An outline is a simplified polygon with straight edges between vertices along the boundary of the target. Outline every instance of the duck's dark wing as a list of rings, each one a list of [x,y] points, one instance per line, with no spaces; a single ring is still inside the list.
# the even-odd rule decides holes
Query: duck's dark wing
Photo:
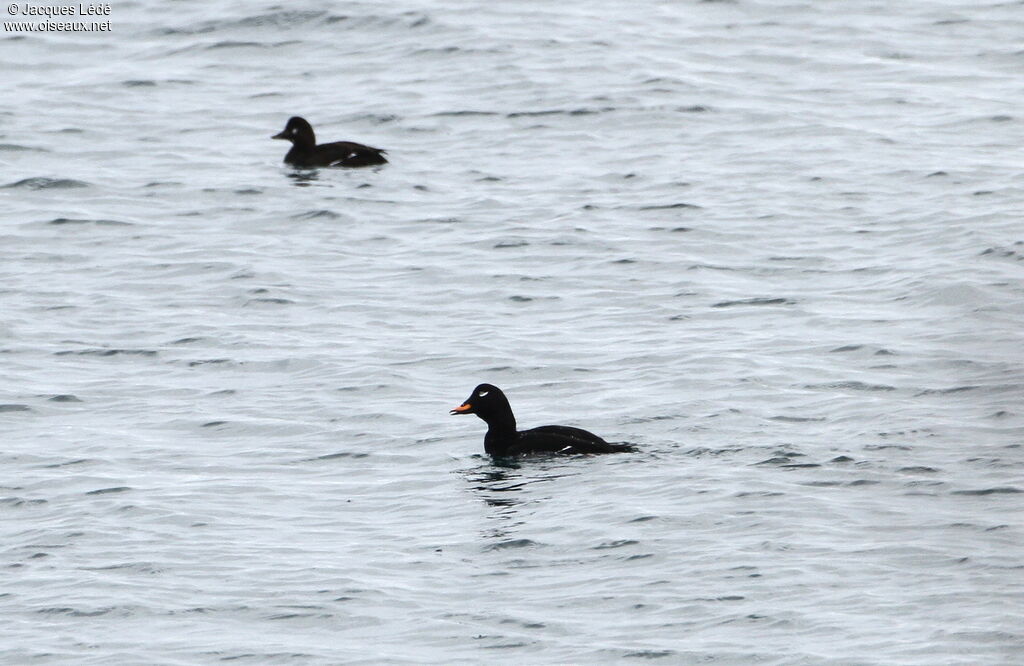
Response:
[[[516,442],[509,449],[509,455],[524,455],[534,453],[547,453],[568,455],[581,454],[596,454],[633,451],[634,447],[627,444],[610,443],[590,432],[576,427],[548,425],[519,432]]]
[[[384,157],[385,150],[356,143],[343,141],[317,145],[316,150],[316,160],[323,166],[359,167],[385,164],[389,161]]]

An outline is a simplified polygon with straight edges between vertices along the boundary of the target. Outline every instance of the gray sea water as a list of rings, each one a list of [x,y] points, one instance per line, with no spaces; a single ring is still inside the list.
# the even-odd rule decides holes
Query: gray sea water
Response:
[[[111,33],[3,32],[0,52],[0,662],[11,664],[568,664],[1024,664],[1024,85],[1024,3],[983,0],[654,2],[251,2],[112,2]],[[638,445],[640,453],[496,464],[482,455],[483,422],[446,414],[484,380],[504,388],[523,427],[560,422]],[[268,140],[292,114],[308,117],[322,141],[355,140],[388,149],[392,163],[380,169],[295,171],[281,164],[287,145]]]

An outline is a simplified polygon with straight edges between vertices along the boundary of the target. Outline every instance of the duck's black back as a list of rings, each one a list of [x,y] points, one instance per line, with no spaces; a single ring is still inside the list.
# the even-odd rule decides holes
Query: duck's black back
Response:
[[[497,457],[507,457],[534,454],[559,454],[563,455],[584,454],[598,454],[635,451],[634,447],[628,444],[610,443],[588,431],[570,426],[549,425],[516,432],[514,437],[491,437],[490,431],[485,438],[485,450],[491,455]]]
[[[285,162],[300,167],[327,167],[331,166],[352,167],[374,166],[389,163],[384,156],[384,150],[352,142],[343,141],[317,145],[310,150],[295,144],[285,157]]]

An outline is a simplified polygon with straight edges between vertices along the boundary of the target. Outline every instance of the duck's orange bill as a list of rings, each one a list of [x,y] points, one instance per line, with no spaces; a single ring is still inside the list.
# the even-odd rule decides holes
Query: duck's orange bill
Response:
[[[472,405],[467,402],[451,410],[450,413],[454,414],[459,413],[463,413],[467,412],[472,409]]]

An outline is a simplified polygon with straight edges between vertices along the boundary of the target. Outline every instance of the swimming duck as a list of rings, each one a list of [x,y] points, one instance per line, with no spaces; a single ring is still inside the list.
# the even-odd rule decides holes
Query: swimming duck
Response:
[[[296,116],[289,119],[284,130],[271,138],[291,141],[293,145],[284,158],[285,162],[297,167],[326,167],[330,166],[351,167],[371,166],[389,163],[383,155],[386,151],[357,143],[343,141],[317,145],[313,128],[304,118]]]
[[[499,388],[487,383],[478,385],[463,404],[451,410],[450,415],[475,414],[487,423],[488,429],[484,439],[485,452],[496,458],[538,454],[572,455],[577,454],[598,454],[635,451],[635,446],[623,443],[610,443],[589,431],[569,426],[548,425],[521,431],[516,431],[516,421],[507,398]]]

